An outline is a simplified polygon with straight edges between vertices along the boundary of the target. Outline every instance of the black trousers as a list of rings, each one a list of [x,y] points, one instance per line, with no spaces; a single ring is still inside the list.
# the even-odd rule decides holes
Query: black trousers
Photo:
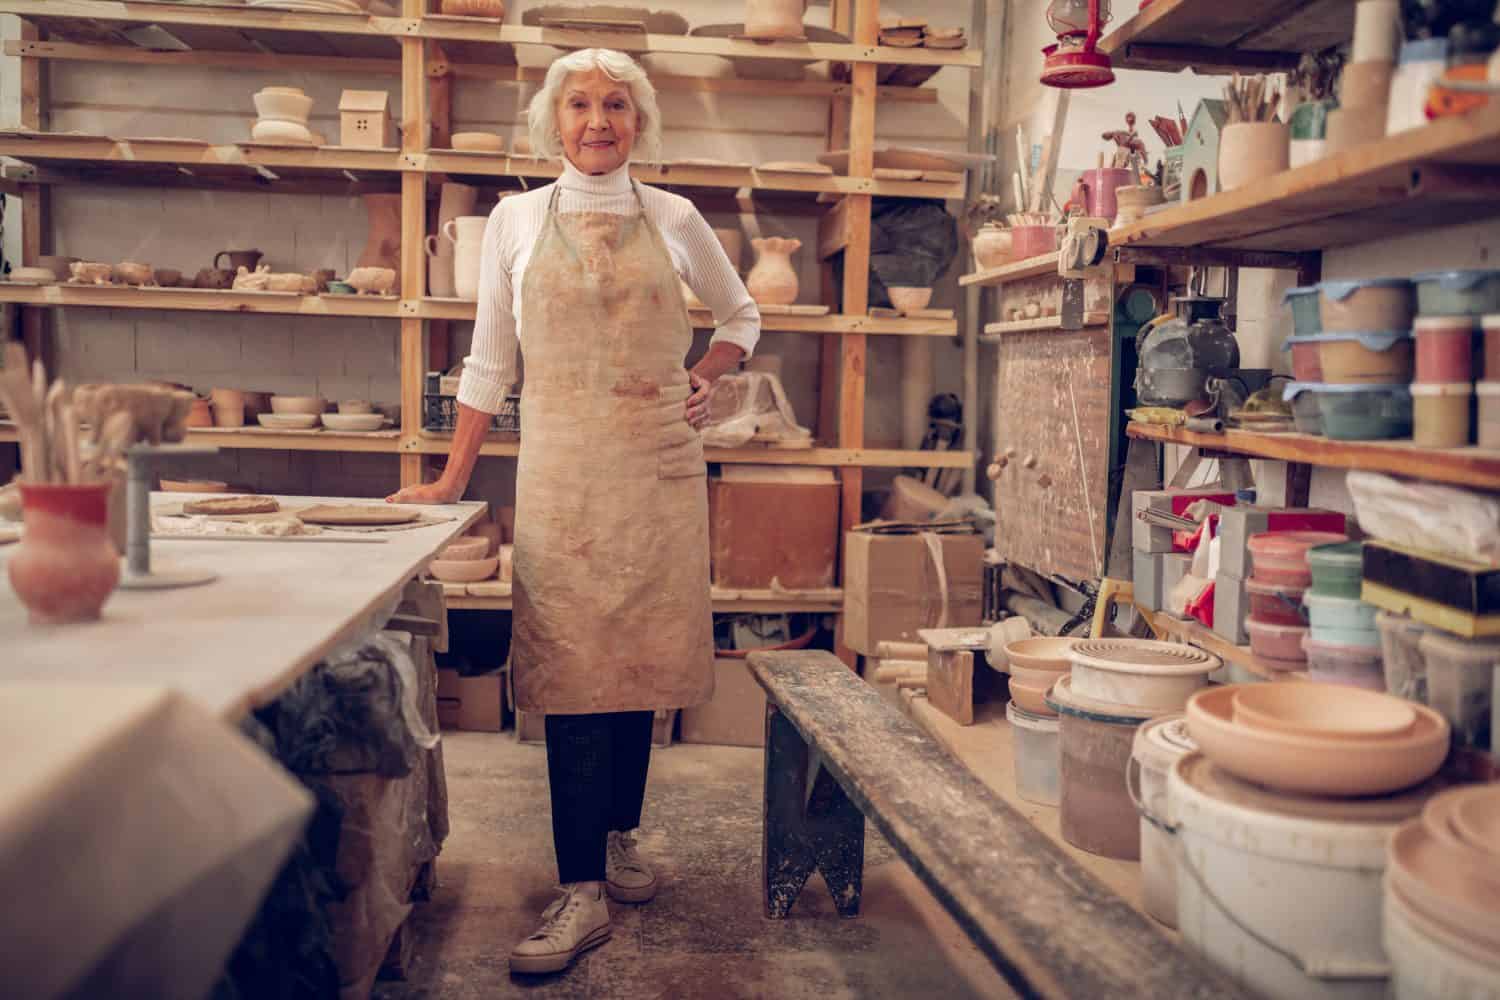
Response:
[[[639,826],[647,780],[654,714],[649,711],[579,715],[547,715],[545,721],[548,769],[554,838],[560,883],[604,880],[607,832],[630,831]]]

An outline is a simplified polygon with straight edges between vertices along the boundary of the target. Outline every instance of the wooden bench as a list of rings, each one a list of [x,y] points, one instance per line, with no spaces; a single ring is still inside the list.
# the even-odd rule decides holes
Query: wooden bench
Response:
[[[1184,950],[1127,902],[1101,884],[835,657],[820,651],[751,652],[748,667],[767,694],[763,887],[767,917],[786,918],[812,871],[822,872],[841,917],[858,916],[862,881],[865,818],[871,822],[1021,995],[1059,998],[1228,998],[1252,996],[1227,976]]]

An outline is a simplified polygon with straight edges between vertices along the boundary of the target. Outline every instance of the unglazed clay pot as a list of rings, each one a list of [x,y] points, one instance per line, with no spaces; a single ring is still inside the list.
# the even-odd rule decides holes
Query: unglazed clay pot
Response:
[[[908,313],[918,310],[927,308],[933,294],[933,289],[929,287],[888,286],[887,291],[894,308],[904,313]]]
[[[1013,236],[1010,230],[996,223],[986,223],[972,241],[972,248],[977,268],[984,269],[998,267],[1011,261]]]
[[[805,4],[804,0],[747,0],[744,32],[746,36],[754,38],[797,38],[804,36],[803,19]]]
[[[401,194],[371,194],[363,197],[368,217],[368,235],[364,250],[356,264],[356,268],[386,268],[399,275],[401,239]]]
[[[1289,169],[1290,135],[1288,124],[1278,122],[1242,122],[1226,125],[1221,134],[1219,154],[1219,182],[1221,191],[1230,191],[1264,178]]]
[[[163,268],[159,268],[154,271],[154,279],[156,284],[161,287],[176,287],[180,285],[182,280],[182,271],[175,269]]]
[[[747,278],[746,285],[753,299],[759,304],[776,305],[789,305],[795,303],[799,289],[798,277],[791,263],[791,255],[801,247],[801,241],[794,238],[772,238],[753,239],[752,243],[758,254],[758,258]]]
[[[20,483],[25,533],[8,561],[8,572],[12,587],[29,612],[32,624],[65,624],[96,620],[119,579],[119,554],[108,535],[108,483],[70,485]]]
[[[227,269],[205,268],[199,271],[194,280],[193,287],[201,289],[227,289],[232,288],[236,273]]]
[[[443,237],[453,245],[455,291],[458,298],[473,301],[477,300],[484,233],[488,220],[486,216],[464,216],[450,221],[444,226]]]
[[[115,266],[115,276],[128,285],[135,286],[145,286],[154,283],[154,271],[150,265],[129,261],[125,261]]]
[[[477,17],[503,19],[506,11],[505,4],[500,0],[442,0],[441,11],[442,15]]]
[[[245,419],[245,393],[237,389],[213,388],[210,393],[215,425],[222,427],[236,427],[243,426]]]

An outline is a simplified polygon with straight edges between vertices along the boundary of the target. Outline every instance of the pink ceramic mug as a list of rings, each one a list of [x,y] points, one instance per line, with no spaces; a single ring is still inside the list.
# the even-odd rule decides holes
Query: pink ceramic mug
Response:
[[[1131,169],[1110,167],[1086,171],[1075,184],[1070,201],[1083,207],[1089,216],[1113,220],[1117,213],[1116,189],[1136,182]]]
[[[1013,260],[1020,261],[1050,253],[1058,249],[1057,230],[1053,224],[1044,225],[1025,225],[1012,227],[1012,248],[1011,255]]]

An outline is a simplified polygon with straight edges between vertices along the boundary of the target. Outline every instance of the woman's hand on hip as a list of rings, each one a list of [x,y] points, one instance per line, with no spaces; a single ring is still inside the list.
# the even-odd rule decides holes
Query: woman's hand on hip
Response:
[[[388,503],[423,504],[438,505],[454,503],[462,498],[462,491],[440,480],[434,483],[410,486],[401,489],[385,498]]]
[[[695,429],[701,430],[708,420],[708,402],[714,381],[692,370],[688,372],[692,392],[685,405],[685,414],[687,422]]]

